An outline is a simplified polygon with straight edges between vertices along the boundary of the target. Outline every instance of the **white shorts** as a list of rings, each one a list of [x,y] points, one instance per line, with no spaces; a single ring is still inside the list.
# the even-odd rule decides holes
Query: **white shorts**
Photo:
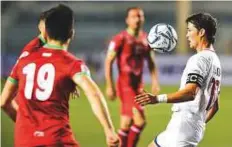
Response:
[[[154,139],[154,143],[155,143],[157,147],[194,147],[198,145],[198,144],[202,139],[204,134],[205,128],[205,124],[199,117],[194,114],[190,112],[184,112],[178,111],[180,112],[174,112],[170,121],[166,129],[166,130],[161,133]]]

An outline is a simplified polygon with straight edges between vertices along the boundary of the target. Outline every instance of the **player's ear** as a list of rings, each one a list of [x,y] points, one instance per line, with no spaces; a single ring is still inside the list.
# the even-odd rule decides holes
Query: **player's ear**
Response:
[[[202,38],[205,34],[205,29],[201,28],[203,29],[200,29],[199,33]]]
[[[128,26],[128,17],[125,18],[125,22]]]
[[[71,41],[74,37],[75,31],[76,30],[72,29],[69,34],[69,39],[71,39]]]
[[[72,35],[71,39],[73,39],[75,35],[75,29],[72,29]]]
[[[46,30],[46,28],[43,34],[42,34],[45,40],[47,40],[48,36],[48,34]]]

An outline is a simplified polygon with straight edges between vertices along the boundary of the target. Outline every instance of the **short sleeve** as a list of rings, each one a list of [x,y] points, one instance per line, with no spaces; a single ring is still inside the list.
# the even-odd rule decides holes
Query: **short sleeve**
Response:
[[[193,56],[188,62],[186,67],[187,71],[187,79],[186,84],[189,83],[194,83],[198,84],[198,85],[200,88],[203,84],[208,74],[210,65],[209,61],[204,57],[202,56]]]
[[[18,71],[18,66],[21,59],[28,56],[28,55],[31,53],[27,51],[23,51],[16,62],[12,70],[8,79],[9,80],[13,83],[17,83],[19,79],[17,73],[18,73],[17,69]]]
[[[9,78],[8,76],[8,80],[15,84],[19,83],[18,82],[18,77],[17,73],[18,63],[17,65],[18,61],[14,66],[11,72]]]
[[[89,68],[86,66],[84,62],[80,61],[75,61],[73,65],[72,67],[71,65],[70,76],[71,77],[73,77],[75,75],[85,75],[90,77],[91,76]]]
[[[119,34],[115,36],[114,36],[110,42],[108,48],[108,53],[115,53],[119,52],[120,49],[122,45],[123,39],[123,34]]]

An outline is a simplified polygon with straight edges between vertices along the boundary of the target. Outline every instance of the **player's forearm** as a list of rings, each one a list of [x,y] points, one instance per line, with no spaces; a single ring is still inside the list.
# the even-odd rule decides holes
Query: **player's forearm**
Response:
[[[111,61],[106,61],[105,66],[105,73],[106,85],[110,87],[113,87],[114,83],[113,85],[113,68],[112,70],[113,62]]]
[[[219,107],[217,103],[215,103],[215,105],[207,112],[206,121],[204,122],[208,123],[215,115],[218,111],[219,109]]]
[[[110,116],[106,101],[105,101],[104,97],[102,93],[98,87],[95,82],[90,79],[89,79],[87,84],[82,85],[83,90],[84,90],[87,97],[91,105],[93,111],[96,116],[100,122],[103,127],[105,131],[114,130],[113,124],[111,119]]]
[[[108,109],[107,104],[102,93],[101,93],[99,89],[98,88],[95,92],[91,93],[89,93],[88,97],[90,97],[91,105],[93,111],[96,116],[100,122],[103,127],[105,131],[112,130],[114,130],[113,124],[111,118],[110,119],[110,114]]]
[[[152,59],[150,59],[148,63],[148,67],[151,75],[152,80],[152,84],[157,84],[158,82],[158,74],[157,67]]]
[[[158,85],[158,75],[156,70],[154,69],[150,71],[152,81],[152,85]]]
[[[18,104],[14,103],[14,100],[13,99],[17,90],[17,84],[13,83],[8,79],[6,82],[2,92],[1,99],[0,97],[1,104],[0,102],[1,107],[14,122],[16,120],[17,108],[18,107],[14,107]]]
[[[157,101],[159,102],[176,103],[190,101],[194,100],[195,96],[197,92],[198,88],[197,84],[193,83],[188,83],[190,84],[186,84],[185,88],[178,91],[170,94],[158,95],[157,97]]]
[[[188,101],[194,100],[194,98],[195,94],[190,91],[182,90],[176,92],[175,93],[167,94],[167,103],[176,103]]]
[[[16,122],[17,110],[16,111],[15,107],[12,106],[14,105],[7,105],[3,107],[2,108],[7,115],[15,122]]]
[[[90,103],[93,111],[95,115],[96,115],[103,127],[104,127],[105,131],[114,129],[107,106],[106,102],[102,93],[96,84],[89,76],[81,75],[78,76],[78,75],[73,77],[73,81],[81,87],[79,88],[82,88]]]

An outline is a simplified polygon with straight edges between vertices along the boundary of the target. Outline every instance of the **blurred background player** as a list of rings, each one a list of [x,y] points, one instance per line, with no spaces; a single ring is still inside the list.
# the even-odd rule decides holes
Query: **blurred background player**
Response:
[[[220,92],[221,82],[221,66],[220,61],[214,49],[213,45],[215,41],[215,36],[217,28],[217,23],[216,19],[207,13],[198,13],[190,16],[186,19],[187,27],[187,34],[186,36],[189,43],[190,48],[193,48],[197,53],[191,57],[188,61],[185,69],[182,75],[180,89],[179,91],[170,94],[154,95],[147,93],[142,94],[137,96],[136,99],[137,103],[143,105],[161,103],[179,103],[173,105],[172,110],[173,112],[172,117],[165,131],[159,134],[155,139],[148,147],[193,147],[197,146],[202,139],[204,135],[205,128],[205,124],[215,115],[219,107],[218,100]]]
[[[45,21],[45,36],[47,40],[47,44],[37,50],[29,50],[21,55],[12,71],[10,76],[6,82],[1,97],[1,108],[5,108],[9,106],[13,98],[14,93],[18,88],[17,97],[19,106],[15,126],[15,147],[29,146],[47,146],[51,147],[64,146],[79,146],[75,140],[69,123],[69,95],[75,88],[75,84],[81,87],[85,93],[92,107],[94,113],[98,118],[104,129],[108,146],[117,146],[118,142],[118,138],[115,134],[106,103],[103,96],[95,82],[91,79],[89,71],[87,67],[83,61],[76,58],[71,54],[66,51],[74,32],[73,28],[74,20],[73,11],[68,7],[64,5],[59,5],[48,15]]]
[[[140,106],[135,104],[133,100],[134,96],[140,93],[143,88],[142,74],[143,72],[144,60],[147,59],[148,66],[151,74],[152,80],[152,93],[157,94],[159,90],[159,86],[157,80],[157,71],[154,62],[151,49],[148,46],[146,37],[147,35],[142,29],[144,22],[144,13],[142,9],[138,7],[132,7],[127,9],[127,14],[125,21],[127,25],[127,29],[120,32],[120,33],[114,36],[109,45],[108,50],[107,56],[105,60],[105,67],[106,89],[106,96],[112,100],[116,99],[116,90],[117,89],[117,94],[121,101],[121,105],[120,128],[118,134],[121,140],[121,147],[135,147],[139,139],[140,134],[143,129],[145,125],[145,118],[143,108]],[[113,63],[116,58],[119,74],[117,81],[117,88],[114,85],[112,72]]]

